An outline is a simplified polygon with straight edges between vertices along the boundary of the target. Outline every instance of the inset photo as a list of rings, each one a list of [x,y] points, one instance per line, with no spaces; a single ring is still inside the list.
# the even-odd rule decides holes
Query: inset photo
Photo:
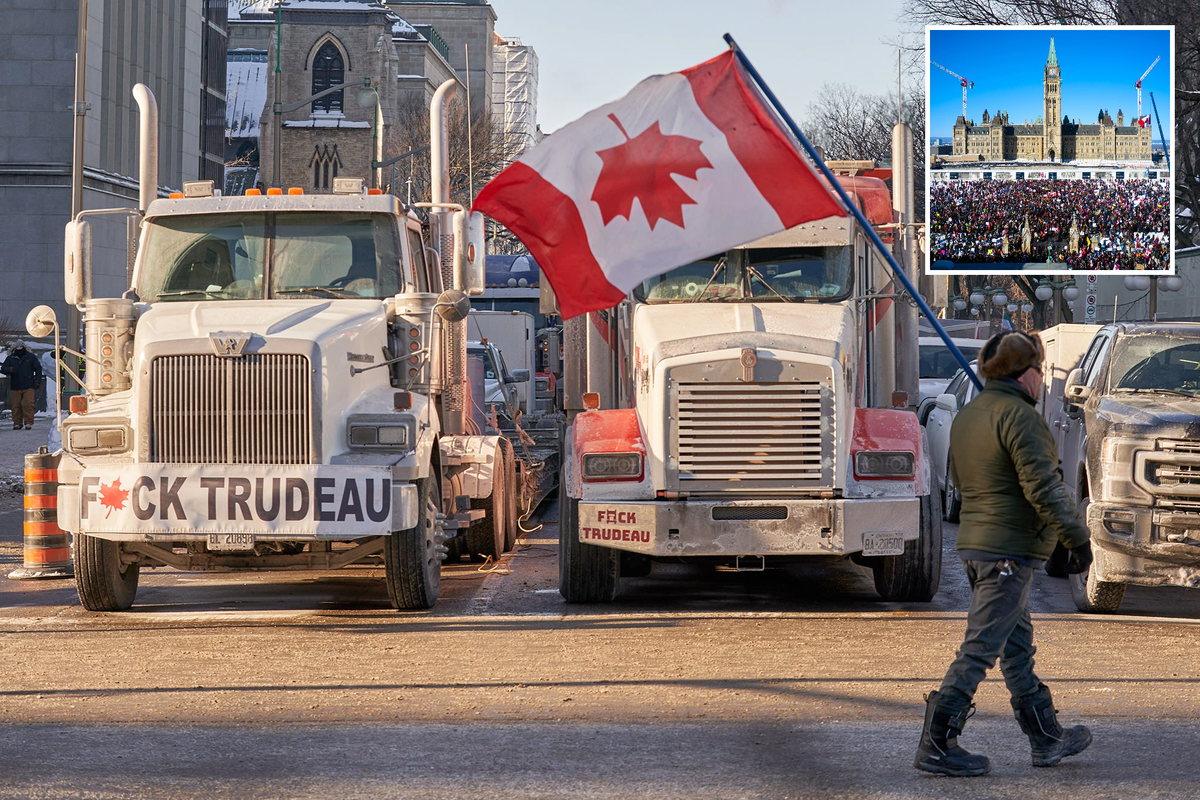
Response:
[[[1142,27],[931,28],[927,30],[929,156],[927,162],[928,271],[935,273],[1045,273],[1140,270],[1173,273],[1173,224],[1174,26]]]

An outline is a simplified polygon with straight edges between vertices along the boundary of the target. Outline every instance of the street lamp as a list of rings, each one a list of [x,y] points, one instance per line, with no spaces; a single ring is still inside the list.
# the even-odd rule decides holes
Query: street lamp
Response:
[[[1044,302],[1052,299],[1054,291],[1049,280],[1043,278],[1038,281],[1035,291],[1035,295],[1037,299]]]
[[[1008,302],[1008,298],[1004,291],[997,288],[992,296],[992,302],[994,306],[999,307],[1005,306]]]
[[[967,308],[967,301],[963,297],[959,295],[955,295],[953,298],[953,305],[956,310],[961,311]]]
[[[381,140],[379,133],[380,121],[380,104],[378,92],[368,77],[361,83],[344,83],[329,87],[302,100],[286,103],[277,100],[274,104],[274,184],[282,186],[281,165],[281,139],[283,115],[299,109],[316,100],[342,90],[358,86],[355,99],[358,106],[365,109],[374,108],[372,126],[373,162],[382,161]],[[375,188],[379,186],[379,171],[372,170]]]
[[[1064,285],[1063,292],[1063,296],[1068,302],[1072,302],[1079,297],[1080,291],[1075,284],[1073,277],[1068,284]]]

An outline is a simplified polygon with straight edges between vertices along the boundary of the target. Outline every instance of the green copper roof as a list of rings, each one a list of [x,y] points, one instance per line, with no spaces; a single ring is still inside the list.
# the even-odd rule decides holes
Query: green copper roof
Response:
[[[1047,61],[1048,66],[1057,66],[1056,56],[1053,37],[1051,39],[1050,48],[1048,62]]]

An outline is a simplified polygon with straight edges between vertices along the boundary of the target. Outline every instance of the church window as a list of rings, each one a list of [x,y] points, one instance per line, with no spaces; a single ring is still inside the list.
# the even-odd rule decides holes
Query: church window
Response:
[[[315,189],[331,189],[334,180],[338,175],[339,167],[343,166],[336,145],[316,146],[309,165],[313,170],[313,185]]]
[[[326,41],[317,52],[312,64],[312,93],[316,94],[327,89],[344,83],[344,60],[341,52],[332,41]],[[314,113],[320,111],[326,113],[339,113],[343,111],[344,91],[336,91],[313,102],[312,108]]]

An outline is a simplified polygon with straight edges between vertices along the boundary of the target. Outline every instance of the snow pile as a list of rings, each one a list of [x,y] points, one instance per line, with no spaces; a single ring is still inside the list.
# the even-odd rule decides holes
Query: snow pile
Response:
[[[266,50],[233,49],[228,53],[227,69],[226,137],[231,138],[258,138],[260,134],[260,121],[268,100],[267,91],[269,69]]]

